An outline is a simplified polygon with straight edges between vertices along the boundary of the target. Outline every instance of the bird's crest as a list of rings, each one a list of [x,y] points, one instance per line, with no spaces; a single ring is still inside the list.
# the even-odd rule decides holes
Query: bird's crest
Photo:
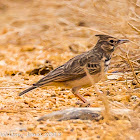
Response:
[[[109,38],[115,38],[113,37],[108,35],[98,34],[99,35],[94,35],[100,38],[101,40],[105,40]]]

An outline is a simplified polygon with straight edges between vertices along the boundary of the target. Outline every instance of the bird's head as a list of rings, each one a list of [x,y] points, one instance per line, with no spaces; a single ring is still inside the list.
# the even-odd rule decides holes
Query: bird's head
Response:
[[[103,51],[104,49],[104,51],[109,53],[113,52],[116,47],[121,44],[129,42],[129,40],[125,39],[118,39],[108,35],[94,35],[100,38],[99,39],[97,45],[98,46],[100,46]]]

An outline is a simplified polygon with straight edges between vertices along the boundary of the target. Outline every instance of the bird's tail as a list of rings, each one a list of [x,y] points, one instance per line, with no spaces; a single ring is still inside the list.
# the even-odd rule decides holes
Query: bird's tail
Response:
[[[37,89],[37,86],[33,86],[25,90],[20,93],[19,92],[19,96],[20,96],[30,91],[31,90],[35,89],[36,87]]]

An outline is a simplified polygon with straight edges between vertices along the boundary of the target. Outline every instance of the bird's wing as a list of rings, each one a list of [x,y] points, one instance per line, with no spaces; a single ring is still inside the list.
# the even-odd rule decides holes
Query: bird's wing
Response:
[[[70,60],[66,63],[65,64],[64,70],[65,72],[66,73],[75,75],[74,74],[78,75],[85,74],[86,74],[85,69],[86,68],[90,74],[93,74],[100,71],[100,61],[97,53],[97,56],[96,54],[92,55],[94,54],[89,54],[87,51],[87,53],[77,56],[74,58]]]
[[[84,54],[82,54],[75,57],[71,59],[63,65],[50,72],[50,73],[40,80],[35,84],[37,86],[44,85],[51,82],[65,82],[67,81],[76,79],[84,77],[86,75],[85,68],[88,70],[89,74],[95,74],[101,70],[100,64],[98,58],[98,56],[94,55],[90,55],[86,53]]]

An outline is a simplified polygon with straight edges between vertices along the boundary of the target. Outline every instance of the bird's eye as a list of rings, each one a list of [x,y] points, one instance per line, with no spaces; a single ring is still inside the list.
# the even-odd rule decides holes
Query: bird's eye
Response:
[[[114,40],[110,40],[110,43],[114,43]]]

